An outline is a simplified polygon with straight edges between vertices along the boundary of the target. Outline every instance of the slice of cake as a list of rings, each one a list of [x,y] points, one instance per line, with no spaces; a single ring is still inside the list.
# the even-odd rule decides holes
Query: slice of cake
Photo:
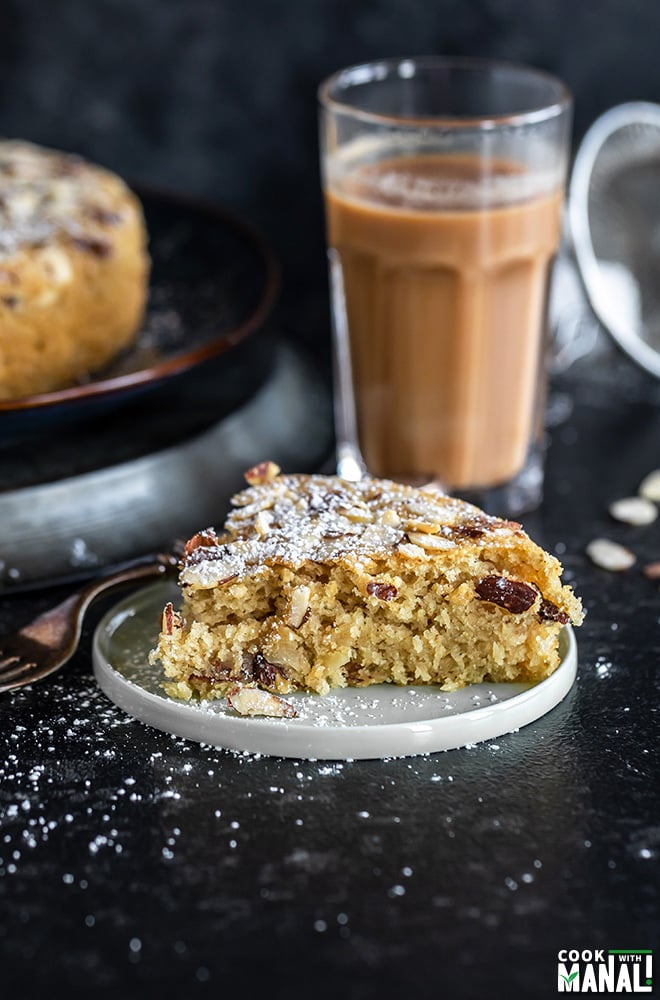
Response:
[[[170,695],[181,698],[222,696],[244,684],[280,695],[300,689],[324,694],[333,688],[392,682],[398,684],[437,684],[447,691],[480,681],[537,681],[551,674],[559,665],[558,636],[564,624],[582,622],[581,604],[569,587],[561,585],[559,561],[530,540],[519,524],[493,517],[458,499],[370,477],[356,483],[319,475],[281,475],[273,463],[263,463],[245,475],[251,486],[234,497],[223,535],[209,528],[188,540],[180,571],[182,608],[165,607],[160,636],[151,660],[162,662]]]
[[[141,324],[146,301],[149,265],[146,230],[140,202],[116,174],[72,155],[16,140],[0,140],[0,400],[8,400],[65,388],[95,373],[132,342]]]

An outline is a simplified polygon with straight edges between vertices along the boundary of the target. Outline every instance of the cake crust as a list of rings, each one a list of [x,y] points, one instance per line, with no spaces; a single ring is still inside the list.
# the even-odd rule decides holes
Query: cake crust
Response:
[[[569,587],[562,585],[560,562],[533,542],[519,524],[488,515],[462,500],[383,480],[364,479],[356,483],[319,475],[279,475],[266,465],[260,474],[251,471],[251,486],[235,496],[222,535],[209,528],[188,540],[180,571],[182,609],[166,608],[154,660],[162,662],[171,695],[182,698],[223,696],[233,683],[252,685],[280,694],[295,690],[326,692],[332,688],[390,682],[401,684],[437,684],[447,690],[486,680],[538,681],[558,667],[558,634],[565,623],[582,621],[581,604]]]

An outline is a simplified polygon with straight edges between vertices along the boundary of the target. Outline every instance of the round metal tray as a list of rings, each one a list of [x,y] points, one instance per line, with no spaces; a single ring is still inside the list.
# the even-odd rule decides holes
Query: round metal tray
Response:
[[[0,523],[3,529],[0,550],[0,589],[9,592],[27,584],[82,575],[99,566],[166,546],[204,527],[223,523],[230,496],[244,485],[243,472],[257,462],[270,458],[288,471],[312,471],[327,457],[333,440],[330,393],[318,374],[287,344],[275,345],[271,371],[255,394],[235,410],[187,440],[146,455],[54,481],[0,492]]]

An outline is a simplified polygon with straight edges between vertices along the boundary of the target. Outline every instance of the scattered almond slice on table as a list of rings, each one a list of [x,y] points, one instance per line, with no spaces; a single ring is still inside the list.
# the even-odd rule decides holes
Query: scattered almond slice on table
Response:
[[[625,571],[633,566],[636,561],[636,556],[624,546],[609,539],[603,538],[596,538],[587,545],[586,552],[594,564],[601,568],[615,572]]]
[[[641,482],[638,491],[639,495],[644,498],[653,502],[660,503],[660,469],[656,469],[649,473]]]
[[[608,509],[611,516],[617,520],[635,526],[640,526],[649,524],[656,520],[658,513],[657,506],[649,499],[643,496],[634,496],[617,500],[610,504]]]
[[[613,501],[608,508],[610,515],[617,521],[634,526],[646,526],[656,521],[658,517],[658,504],[660,504],[660,469],[656,469],[646,475],[639,485],[638,494]],[[587,545],[586,552],[594,564],[601,568],[614,572],[620,572],[631,568],[637,561],[635,554],[623,545],[606,538],[596,538]],[[660,561],[647,564],[642,571],[647,578],[655,580],[660,578]]]

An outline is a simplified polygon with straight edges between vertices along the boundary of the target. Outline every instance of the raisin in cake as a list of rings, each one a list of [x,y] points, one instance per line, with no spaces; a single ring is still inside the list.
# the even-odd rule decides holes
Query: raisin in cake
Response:
[[[141,323],[145,305],[148,271],[145,227],[140,202],[116,175],[74,156],[19,141],[0,140],[0,401],[64,388],[104,366],[132,341]]]
[[[324,694],[331,688],[391,682],[398,684],[437,684],[447,690],[482,681],[537,681],[551,674],[559,664],[558,636],[563,624],[582,621],[581,603],[560,579],[561,564],[533,542],[517,523],[495,518],[460,500],[387,481],[368,478],[356,483],[318,475],[282,475],[270,462],[245,474],[253,485],[233,498],[233,509],[219,538],[211,528],[188,541],[180,570],[182,610],[165,607],[158,645],[151,658],[163,664],[169,694],[181,698],[222,696],[236,684],[255,685],[279,694],[302,689]]]

